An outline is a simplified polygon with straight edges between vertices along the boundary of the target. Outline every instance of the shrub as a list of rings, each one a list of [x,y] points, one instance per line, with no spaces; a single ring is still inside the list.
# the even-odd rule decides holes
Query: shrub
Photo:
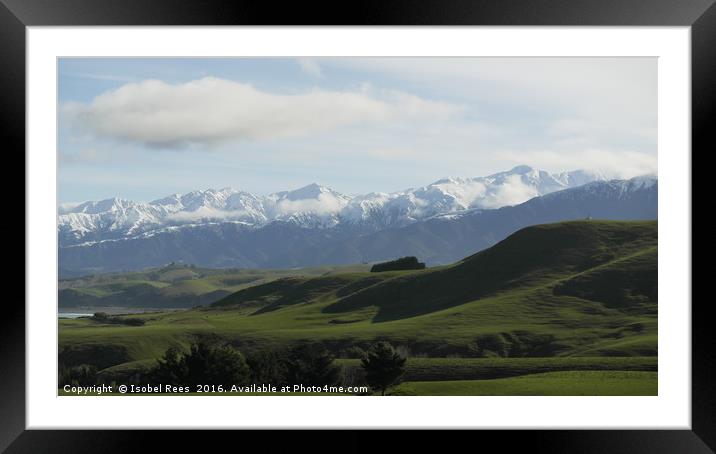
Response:
[[[144,319],[136,318],[123,318],[115,316],[112,316],[104,312],[96,312],[90,319],[97,322],[111,324],[122,324],[130,326],[142,326],[146,323]]]
[[[97,312],[93,314],[94,315],[90,318],[96,321],[105,321],[109,319],[110,317],[107,313],[103,312]]]
[[[286,352],[282,350],[262,350],[251,353],[247,357],[247,363],[250,369],[251,382],[258,384],[270,384],[278,386],[283,386],[287,384],[287,374],[288,364]]]
[[[347,358],[354,358],[359,359],[361,358],[365,355],[366,351],[359,346],[355,345],[343,350],[343,355]]]
[[[250,370],[243,355],[229,346],[214,346],[202,342],[191,345],[189,353],[181,354],[179,350],[175,348],[168,349],[162,359],[158,360],[158,364],[151,374],[151,379],[157,383],[194,386],[199,385],[223,385],[228,388],[234,385],[243,385],[248,384],[250,377]]]
[[[409,256],[390,261],[376,264],[371,267],[370,272],[379,272],[401,270],[416,270],[423,269],[426,267],[425,263],[419,262],[417,258],[413,256]]]
[[[323,345],[317,344],[303,344],[290,349],[287,355],[287,383],[295,385],[301,384],[308,386],[314,386],[335,385],[341,380],[342,370],[339,365],[334,364],[334,357]]]
[[[97,384],[97,369],[94,365],[82,364],[81,365],[70,367],[60,366],[59,373],[59,386],[62,387],[66,385],[75,386],[91,386]]]
[[[405,366],[406,358],[402,357],[388,342],[379,342],[373,346],[362,360],[361,364],[365,372],[365,379],[370,387],[381,392],[381,395],[385,395],[385,391],[389,388],[398,384],[405,372]]]

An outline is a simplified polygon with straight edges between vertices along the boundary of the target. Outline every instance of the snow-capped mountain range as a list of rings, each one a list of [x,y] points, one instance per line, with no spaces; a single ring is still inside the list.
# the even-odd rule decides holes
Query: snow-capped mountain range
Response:
[[[479,207],[488,197],[473,197],[473,203],[452,204],[446,205],[408,204],[404,216],[393,218],[406,224],[380,228],[370,222],[376,219],[383,221],[392,219],[382,214],[392,200],[425,200],[418,194],[431,193],[431,186],[452,183],[447,181],[399,195],[387,195],[366,223],[344,215],[349,207],[360,206],[367,196],[340,198],[336,204],[344,208],[321,211],[305,210],[307,200],[319,200],[326,189],[310,187],[295,194],[281,193],[261,199],[254,213],[257,224],[221,218],[175,221],[135,230],[134,234],[122,235],[120,230],[88,231],[79,242],[60,246],[58,253],[60,276],[75,276],[107,272],[139,270],[179,262],[214,268],[280,268],[367,263],[411,255],[417,256],[430,266],[451,263],[491,246],[518,230],[531,225],[582,219],[635,220],[656,220],[658,216],[658,180],[654,175],[623,180],[600,180],[534,197],[522,203],[492,209]],[[227,200],[239,191],[224,193],[224,200],[214,191],[167,198],[156,205],[170,213],[182,213],[181,208],[195,203],[195,210],[218,210],[231,204]],[[102,214],[114,203],[84,204],[78,213]],[[430,216],[424,211],[416,216],[414,206],[435,211],[443,209],[454,210]],[[283,200],[290,202],[291,210],[280,212]],[[212,208],[204,201],[209,198],[220,208]],[[511,190],[516,198],[524,197],[524,192]],[[311,227],[306,220],[321,221],[319,225]],[[299,201],[304,211],[294,211]],[[338,222],[330,228],[326,220]],[[283,217],[287,222],[268,220]],[[421,216],[429,216],[411,222]]]
[[[490,209],[519,204],[535,197],[597,181],[606,181],[605,177],[597,173],[579,170],[554,174],[526,166],[518,166],[510,170],[483,177],[442,179],[426,186],[392,193],[377,192],[351,196],[314,183],[296,190],[279,192],[266,196],[260,196],[234,189],[193,191],[186,194],[175,194],[149,202],[137,202],[116,198],[60,206],[58,214],[58,231],[61,247],[145,235],[170,228],[225,222],[240,223],[258,228],[276,221],[289,222],[305,228],[332,228],[340,225],[360,228],[365,231],[375,231],[390,227],[400,227],[438,215],[457,214],[475,209]]]

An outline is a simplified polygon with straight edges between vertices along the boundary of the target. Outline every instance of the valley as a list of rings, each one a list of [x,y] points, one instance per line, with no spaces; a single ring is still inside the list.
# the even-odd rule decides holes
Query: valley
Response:
[[[265,272],[206,270],[177,265],[134,275],[96,276],[65,285],[67,289],[117,284],[119,277],[134,286],[137,280],[149,280],[144,284],[168,289],[178,284],[213,292],[223,285],[227,294],[206,306],[171,312],[162,311],[124,316],[143,319],[142,326],[107,324],[86,318],[59,320],[60,362],[67,365],[92,364],[107,381],[127,379],[151,366],[170,347],[185,348],[199,338],[228,343],[243,353],[305,343],[320,343],[339,358],[347,381],[360,382],[354,363],[375,341],[388,341],[408,358],[406,383],[395,391],[403,394],[520,393],[515,386],[545,394],[560,393],[560,386],[591,375],[594,382],[618,380],[627,394],[655,394],[657,346],[657,221],[605,221],[593,219],[531,226],[517,231],[493,246],[451,264],[421,270],[368,272],[369,265],[341,268]],[[561,393],[588,393],[589,387],[564,386]],[[493,380],[510,379],[501,392]],[[533,377],[535,381],[516,381],[522,377]],[[593,392],[607,393],[604,386]],[[194,277],[176,280],[177,275]],[[492,384],[467,383],[475,380]]]

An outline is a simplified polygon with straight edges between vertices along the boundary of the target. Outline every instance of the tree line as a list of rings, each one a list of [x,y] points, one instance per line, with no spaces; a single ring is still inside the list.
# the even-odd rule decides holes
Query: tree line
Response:
[[[214,344],[202,341],[191,344],[187,352],[175,347],[170,347],[151,369],[137,377],[137,381],[153,384],[166,384],[183,386],[214,385],[229,388],[233,385],[270,384],[278,387],[300,385],[321,387],[338,385],[344,377],[342,367],[335,362],[335,356],[320,343],[301,344],[288,348],[279,348],[258,350],[245,355],[229,344]],[[368,349],[361,359],[361,367],[364,372],[366,382],[374,392],[383,395],[391,388],[400,383],[405,371],[406,358],[402,356],[388,342],[377,342]],[[74,367],[61,367],[59,375],[60,388],[66,384],[87,386],[98,384],[97,367],[84,364]]]
[[[369,272],[379,272],[403,270],[420,270],[426,268],[426,264],[418,261],[417,257],[413,256],[407,256],[391,261],[374,264],[371,268]]]

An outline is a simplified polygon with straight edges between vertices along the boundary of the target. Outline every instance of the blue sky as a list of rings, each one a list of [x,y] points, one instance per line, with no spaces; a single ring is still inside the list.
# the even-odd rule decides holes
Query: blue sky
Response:
[[[59,60],[59,202],[95,200],[116,196],[145,201],[197,189],[232,187],[262,194],[298,188],[314,181],[348,194],[396,190],[425,185],[447,176],[481,176],[525,164],[551,171],[588,169],[623,178],[656,171],[656,58],[330,58],[132,59],[64,58]]]

